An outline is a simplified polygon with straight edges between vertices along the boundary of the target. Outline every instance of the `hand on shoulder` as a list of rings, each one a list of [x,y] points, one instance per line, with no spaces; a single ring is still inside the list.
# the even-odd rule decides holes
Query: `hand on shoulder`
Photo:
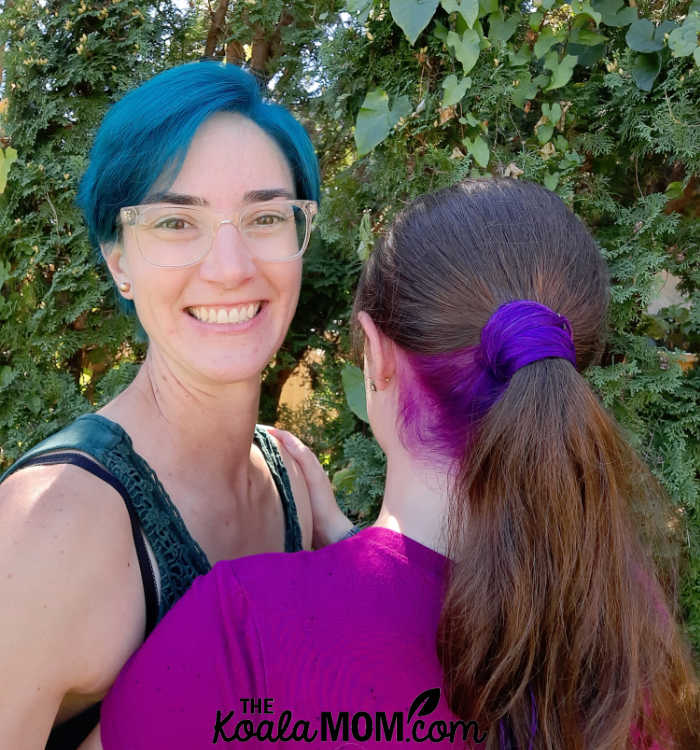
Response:
[[[353,527],[352,523],[342,512],[336,502],[332,486],[326,473],[313,452],[300,440],[289,432],[275,428],[268,428],[271,435],[277,439],[283,452],[283,457],[288,466],[292,464],[303,478],[309,496],[313,520],[313,548],[319,548],[338,541]],[[287,463],[287,457],[292,460]]]

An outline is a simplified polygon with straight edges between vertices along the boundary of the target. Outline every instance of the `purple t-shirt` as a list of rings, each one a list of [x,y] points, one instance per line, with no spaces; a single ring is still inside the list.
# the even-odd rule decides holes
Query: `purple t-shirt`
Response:
[[[388,749],[423,740],[430,746],[466,746],[463,737],[485,739],[485,729],[458,720],[447,706],[442,688],[442,672],[436,653],[436,636],[447,563],[445,557],[409,538],[384,528],[370,528],[347,540],[315,552],[261,555],[218,563],[209,574],[198,579],[125,666],[102,706],[101,735],[105,750],[208,749],[213,745],[255,747],[303,747],[353,748],[377,745]]]

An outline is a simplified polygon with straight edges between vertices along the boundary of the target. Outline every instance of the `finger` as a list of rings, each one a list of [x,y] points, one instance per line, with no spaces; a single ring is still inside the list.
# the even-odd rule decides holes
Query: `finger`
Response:
[[[298,451],[306,448],[305,444],[294,435],[286,430],[274,427],[266,427],[266,430],[281,442],[290,450]]]
[[[315,455],[302,441],[292,434],[286,431],[275,428],[268,428],[269,432],[282,443],[285,449],[289,452],[291,456],[299,465],[307,480],[307,484],[311,482],[325,482],[329,481],[325,471]]]
[[[298,438],[294,435],[286,431],[275,428],[268,428],[269,432],[278,439],[295,459],[305,462],[319,463],[317,459],[311,450]]]

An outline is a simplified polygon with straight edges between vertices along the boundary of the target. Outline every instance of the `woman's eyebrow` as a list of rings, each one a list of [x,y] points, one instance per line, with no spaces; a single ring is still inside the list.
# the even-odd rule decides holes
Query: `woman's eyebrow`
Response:
[[[284,188],[273,188],[269,189],[265,189],[249,191],[245,193],[243,198],[244,202],[258,202],[270,200],[278,198],[283,198],[291,200],[295,198],[294,194]]]
[[[167,192],[158,192],[148,196],[143,199],[143,204],[160,203],[167,203],[181,205],[204,206],[208,205],[207,201],[201,198],[186,194],[173,193]]]
[[[150,195],[143,199],[143,204],[162,203],[167,203],[179,205],[204,206],[209,205],[207,201],[202,198],[186,194],[175,193],[166,191],[162,191]],[[279,198],[293,200],[295,195],[285,188],[271,188],[248,191],[243,195],[243,201],[247,203],[262,202]]]

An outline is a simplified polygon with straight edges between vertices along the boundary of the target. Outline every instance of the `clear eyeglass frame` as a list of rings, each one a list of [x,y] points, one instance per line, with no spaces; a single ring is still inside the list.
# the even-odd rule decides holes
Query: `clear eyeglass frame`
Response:
[[[302,256],[308,246],[314,218],[318,211],[318,203],[312,200],[296,200],[279,199],[249,204],[237,213],[233,215],[215,211],[205,206],[173,204],[146,204],[121,207],[119,214],[121,227],[133,227],[138,250],[146,262],[160,268],[186,268],[200,263],[212,249],[217,232],[222,225],[231,225],[237,229],[252,257],[265,262],[283,263],[293,261]],[[156,211],[164,218],[169,212],[176,220],[184,217],[197,218],[202,221],[201,227],[208,229],[208,234],[193,240],[192,243],[201,246],[186,262],[170,263],[156,262],[149,254],[149,241],[144,235],[144,227],[151,232],[155,229],[147,226],[148,220]],[[279,257],[271,257],[260,252],[261,241],[251,240],[251,232],[245,229],[244,222],[247,218],[269,216],[270,212],[281,207],[288,208],[293,214],[296,225],[299,210],[304,215],[304,230],[297,238],[297,252]],[[172,247],[179,245],[184,248],[186,242],[174,238],[161,241],[161,245]],[[261,226],[258,236],[274,239],[275,233]]]

